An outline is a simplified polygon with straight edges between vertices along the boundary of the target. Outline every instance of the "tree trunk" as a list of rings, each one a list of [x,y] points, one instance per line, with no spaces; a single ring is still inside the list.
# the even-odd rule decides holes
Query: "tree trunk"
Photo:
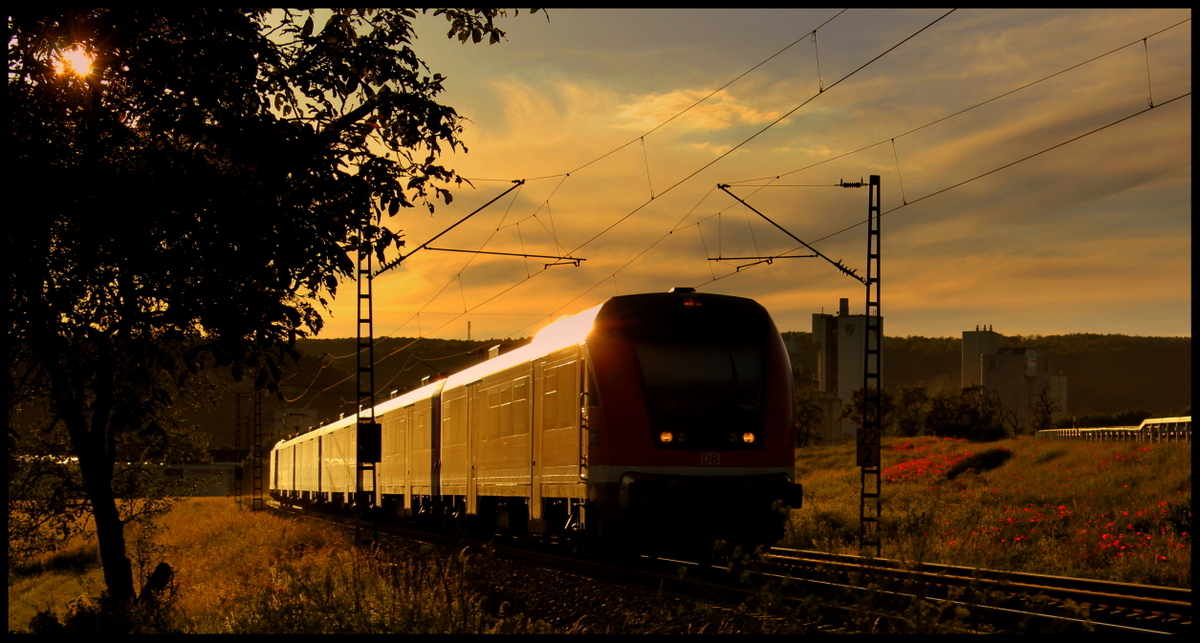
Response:
[[[132,564],[126,553],[126,544],[124,539],[123,526],[111,487],[111,480],[91,482],[85,472],[84,480],[88,495],[92,502],[100,555],[105,583],[110,597],[123,602],[131,601],[135,598]]]
[[[108,440],[111,403],[110,387],[94,385],[95,397],[90,405],[91,417],[88,422],[85,399],[73,393],[78,389],[57,364],[51,364],[48,369],[55,384],[55,406],[67,429],[79,466],[85,492],[92,506],[103,573],[109,596],[119,602],[132,601],[135,597],[132,564],[127,556],[123,528],[113,489],[114,456]]]

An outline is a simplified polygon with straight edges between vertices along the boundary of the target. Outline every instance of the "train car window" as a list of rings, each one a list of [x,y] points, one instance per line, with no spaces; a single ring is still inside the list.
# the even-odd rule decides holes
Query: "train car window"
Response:
[[[578,409],[576,371],[576,361],[571,361],[546,369],[543,380],[544,386],[542,402],[542,430],[550,430],[573,427],[576,423]]]
[[[548,430],[557,427],[557,369],[549,368],[544,370],[542,394],[542,430]]]
[[[487,390],[487,408],[484,425],[481,431],[484,440],[488,440],[514,436],[514,414],[517,410],[514,403],[514,389],[517,383],[511,382],[504,382]],[[517,382],[524,383],[527,378],[518,378]],[[524,395],[524,389],[522,389],[522,398]]]
[[[510,437],[512,433],[513,418],[512,393],[512,382],[506,382],[501,389],[498,395],[500,411],[498,415],[498,434],[502,437]]]
[[[485,416],[481,434],[484,440],[492,440],[501,437],[503,434],[502,425],[504,412],[508,410],[503,408],[501,392],[500,393],[501,386],[497,386],[487,390],[487,411]]]
[[[527,376],[516,379],[513,384],[512,425],[512,436],[528,435],[530,423],[528,394],[529,388]]]
[[[447,402],[444,406],[443,429],[443,445],[452,446],[466,443],[466,396],[462,395]]]
[[[559,366],[559,392],[557,397],[559,428],[574,427],[577,421],[578,409],[578,394],[579,390],[577,382],[577,366],[575,361]]]
[[[430,433],[428,429],[428,413],[424,410],[420,410],[414,412],[414,422],[413,447],[414,451],[419,450],[426,450],[431,448]]]

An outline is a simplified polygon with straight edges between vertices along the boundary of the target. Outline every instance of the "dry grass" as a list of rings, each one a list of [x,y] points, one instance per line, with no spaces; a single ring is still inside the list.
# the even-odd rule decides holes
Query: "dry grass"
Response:
[[[40,611],[49,609],[61,611],[63,607],[74,602],[86,601],[89,595],[98,594],[102,583],[98,545],[84,536],[76,536],[59,550],[16,562],[9,570],[8,603],[9,607],[8,620],[8,631],[20,630],[27,626],[31,618]]]
[[[884,557],[1151,584],[1190,587],[1191,446],[1187,444],[1138,445],[1039,442],[1029,438],[984,444],[922,438],[885,440],[882,536]],[[486,601],[469,585],[473,562],[467,557],[415,546],[382,554],[352,547],[348,536],[328,525],[243,510],[224,498],[199,498],[182,502],[150,529],[129,531],[130,555],[143,578],[157,561],[170,562],[177,575],[163,614],[149,630],[189,633],[546,633],[551,626],[520,615],[497,617],[481,605]],[[805,448],[798,452],[798,474],[805,487],[805,508],[793,512],[786,546],[845,553],[857,553],[859,473],[851,446]],[[41,558],[9,579],[9,631],[26,630],[35,614],[50,609],[60,617],[96,609],[93,599],[102,589],[95,544],[79,538],[62,551]],[[913,613],[910,631],[933,631],[929,623],[956,624],[961,616]],[[816,598],[808,617],[822,616],[821,600]]]
[[[176,571],[165,618],[154,625],[160,631],[191,633],[525,633],[544,631],[544,625],[519,618],[497,619],[479,607],[478,597],[466,586],[466,558],[437,553],[428,548],[382,554],[353,548],[348,535],[317,521],[293,520],[241,509],[225,498],[199,498],[181,502],[149,531],[129,534],[134,565],[148,572],[153,563],[166,560]],[[98,585],[65,580],[61,574],[45,573],[14,586],[10,575],[9,630],[24,630],[37,612],[50,608],[62,618],[73,600],[77,607],[95,608],[90,597],[100,594]]]
[[[1191,445],[1182,443],[1158,444],[1044,442],[1026,438],[982,444],[932,438],[884,439],[882,533],[883,557],[1139,583],[1190,587]],[[856,554],[859,528],[859,470],[855,465],[852,445],[798,450],[798,475],[805,488],[805,507],[793,513],[786,546]]]

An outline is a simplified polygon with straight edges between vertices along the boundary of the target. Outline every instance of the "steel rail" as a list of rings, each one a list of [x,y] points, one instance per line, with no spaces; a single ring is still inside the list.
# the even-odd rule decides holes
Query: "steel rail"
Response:
[[[770,547],[760,561],[739,567],[675,559],[638,556],[610,557],[579,556],[568,545],[493,537],[489,542],[406,527],[379,524],[378,533],[458,547],[466,544],[502,557],[612,583],[647,587],[730,605],[739,605],[760,591],[754,587],[773,583],[785,602],[798,606],[807,596],[820,595],[830,609],[847,614],[847,619],[867,612],[886,622],[904,621],[901,611],[915,599],[965,607],[976,623],[1003,631],[1108,631],[1128,633],[1187,633],[1192,627],[1191,589],[1187,589],[984,569],[928,563],[907,563],[896,560]],[[978,594],[993,596],[987,603],[954,596],[954,589],[973,588]],[[283,510],[287,513],[349,524],[331,514]],[[858,595],[874,595],[865,608]],[[889,611],[888,600],[900,601]]]
[[[1006,595],[1015,599],[1042,596],[1060,606],[1069,601],[1087,608],[1092,624],[1131,630],[1181,632],[1190,631],[1193,619],[1191,589],[1144,585],[1019,572],[1012,572],[928,563],[908,564],[900,561],[779,548],[772,548],[765,558],[762,573],[805,580],[822,575],[846,575],[859,574],[871,581],[914,582],[951,589],[972,586]]]

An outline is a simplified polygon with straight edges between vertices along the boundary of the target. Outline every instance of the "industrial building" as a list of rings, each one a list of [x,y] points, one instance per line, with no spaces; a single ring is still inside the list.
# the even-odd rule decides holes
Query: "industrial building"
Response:
[[[818,388],[822,395],[825,417],[821,432],[823,444],[835,444],[855,440],[856,424],[848,419],[839,419],[843,407],[851,403],[854,391],[863,387],[866,349],[867,315],[850,315],[848,298],[840,298],[838,314],[813,313],[812,337],[818,348],[817,359]],[[883,333],[883,319],[879,318],[879,332]],[[884,372],[881,355],[880,373]]]
[[[996,393],[1005,410],[1011,412],[1018,431],[1032,430],[1037,407],[1044,391],[1048,392],[1050,398],[1057,409],[1051,416],[1052,421],[1064,417],[1067,412],[1067,377],[1060,375],[1052,375],[1049,355],[1039,356],[1033,348],[1001,347],[1003,337],[989,326],[982,328],[977,326],[975,331],[963,331],[962,336],[962,387],[981,386]]]

